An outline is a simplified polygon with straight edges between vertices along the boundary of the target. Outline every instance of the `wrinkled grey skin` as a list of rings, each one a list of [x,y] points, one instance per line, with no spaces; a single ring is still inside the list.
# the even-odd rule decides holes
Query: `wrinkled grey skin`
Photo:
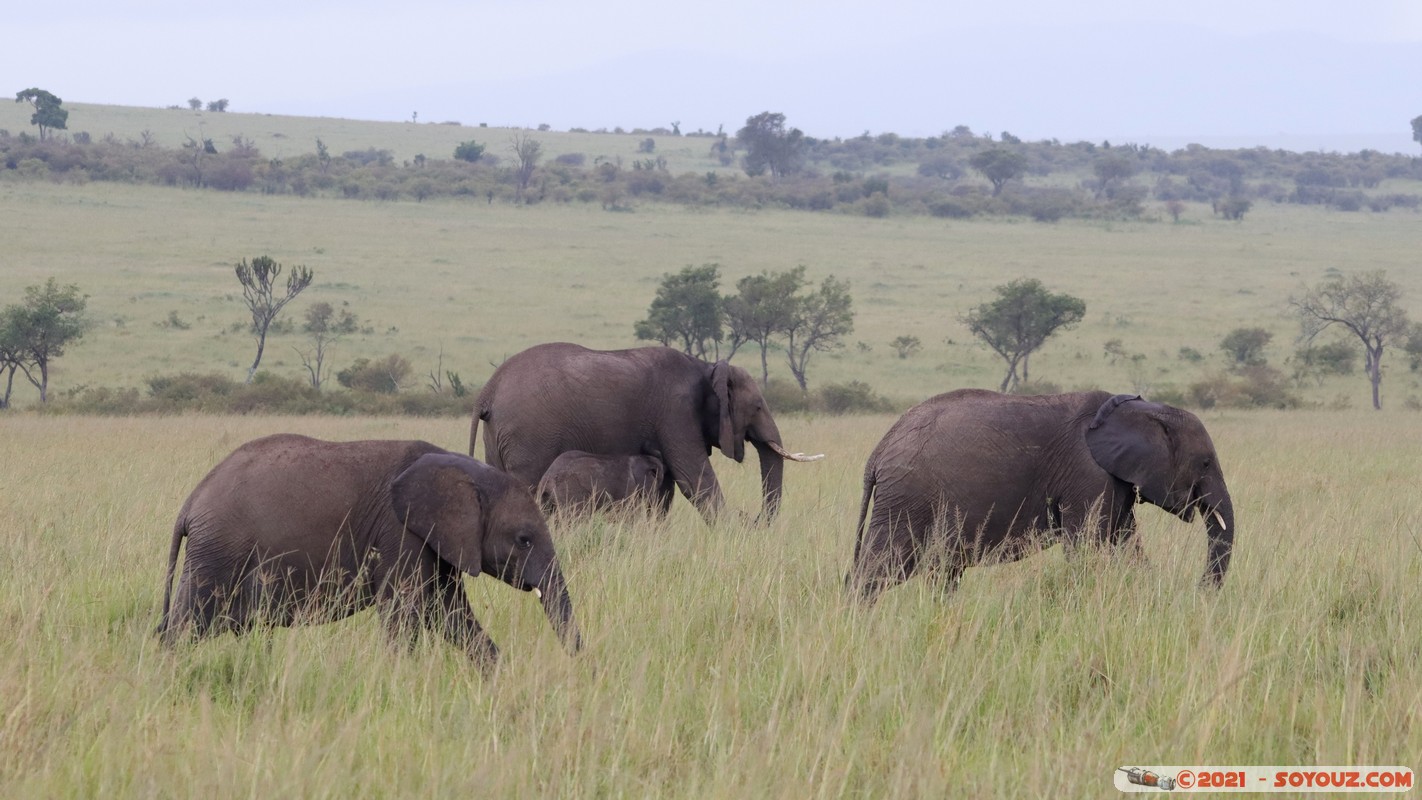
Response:
[[[664,515],[672,501],[674,485],[668,480],[662,460],[654,455],[606,456],[575,450],[559,455],[540,480],[536,494],[541,506],[549,513],[559,510],[584,513],[597,510],[641,507]]]
[[[1197,509],[1205,519],[1208,551],[1204,581],[1218,587],[1228,569],[1235,527],[1232,503],[1213,445],[1202,423],[1190,412],[1124,395],[1095,392],[1023,397],[973,389],[938,395],[905,412],[875,448],[866,465],[854,560],[846,583],[868,600],[913,575],[920,565],[938,572],[950,589],[966,567],[986,560],[1014,560],[1032,552],[1033,544],[1064,538],[1069,546],[1082,539],[1117,545],[1133,542],[1137,496],[1189,522]]]
[[[713,446],[740,463],[748,440],[758,449],[764,501],[761,518],[772,519],[782,498],[784,457],[779,430],[758,387],[747,371],[723,361],[711,365],[664,346],[602,352],[563,342],[536,346],[514,355],[498,367],[480,393],[471,424],[470,453],[474,452],[481,420],[485,422],[484,455],[487,462],[514,475],[533,489],[559,454],[573,450],[605,455],[660,454],[673,483],[712,522],[724,507],[723,494],[709,460]]]
[[[539,590],[546,615],[571,653],[581,647],[571,601],[545,521],[527,489],[508,475],[474,459],[419,441],[326,442],[289,433],[257,439],[238,448],[203,478],[179,512],[171,542],[162,621],[157,631],[167,644],[187,635],[205,636],[228,630],[241,633],[258,619],[280,625],[337,620],[375,603],[393,637],[413,636],[421,625],[437,630],[488,669],[497,661],[498,650],[475,618],[463,591],[461,575],[486,573],[524,591]],[[188,540],[181,579],[173,597],[173,578],[183,538]]]

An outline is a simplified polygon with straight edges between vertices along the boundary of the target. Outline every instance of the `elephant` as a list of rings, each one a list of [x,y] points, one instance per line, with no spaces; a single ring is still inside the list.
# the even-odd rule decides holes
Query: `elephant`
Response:
[[[972,388],[937,395],[908,410],[888,431],[869,456],[865,470],[853,561],[845,584],[870,603],[884,590],[908,579],[922,563],[945,580],[945,589],[952,590],[966,567],[987,560],[1015,560],[1031,553],[1034,545],[1061,538],[1072,549],[1084,538],[1114,546],[1131,544],[1136,550],[1134,505],[1139,501],[1156,505],[1189,523],[1198,509],[1205,521],[1208,553],[1203,581],[1220,587],[1230,563],[1235,526],[1232,502],[1212,441],[1200,419],[1187,411],[1135,397],[1098,391],[1021,397]]]
[[[575,450],[560,454],[544,474],[538,485],[536,495],[545,512],[550,513],[557,509],[584,511],[622,507],[642,506],[664,514],[672,501],[673,487],[667,479],[663,461],[655,455],[605,456]]]
[[[808,461],[821,457],[787,452],[761,390],[747,371],[724,360],[709,364],[672,348],[656,346],[612,351],[592,350],[572,343],[548,343],[519,352],[500,365],[479,393],[471,422],[470,455],[474,453],[481,420],[486,423],[483,454],[486,461],[535,487],[558,455],[574,449],[604,455],[659,453],[673,482],[709,523],[717,519],[725,502],[709,457],[713,446],[737,462],[743,462],[747,440],[755,446],[759,460],[763,497],[762,520],[768,522],[777,513],[783,493],[783,460]]]
[[[281,626],[332,621],[375,604],[393,640],[416,636],[421,625],[438,631],[488,671],[497,663],[498,648],[478,623],[464,594],[461,574],[487,574],[535,595],[566,648],[575,654],[582,645],[570,597],[545,520],[527,488],[509,475],[475,459],[420,441],[381,440],[330,442],[293,434],[277,434],[248,442],[231,453],[203,478],[183,505],[173,528],[161,622],[157,631],[164,643],[228,631],[242,634],[259,619]],[[173,598],[174,575],[183,538],[188,539],[182,574]]]

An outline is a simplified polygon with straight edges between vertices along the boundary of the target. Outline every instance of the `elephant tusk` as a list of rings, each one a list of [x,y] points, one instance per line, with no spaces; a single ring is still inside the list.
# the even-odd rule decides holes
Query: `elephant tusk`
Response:
[[[780,444],[773,442],[767,442],[767,446],[778,455],[785,459],[803,463],[821,460],[826,456],[824,454],[808,455],[801,453],[788,453]]]
[[[535,597],[541,600],[542,596],[542,592],[540,588],[534,587],[531,591]]]
[[[1217,509],[1212,512],[1216,521],[1219,525],[1221,529],[1227,531],[1228,528],[1223,518]]]

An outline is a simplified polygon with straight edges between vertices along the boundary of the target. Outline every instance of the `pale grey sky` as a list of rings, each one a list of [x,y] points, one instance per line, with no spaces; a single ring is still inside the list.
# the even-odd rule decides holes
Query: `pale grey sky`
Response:
[[[909,0],[785,2],[733,0],[692,5],[633,1],[530,0],[516,3],[249,0],[224,3],[64,1],[7,8],[0,68],[13,93],[34,85],[72,101],[157,107],[227,97],[231,111],[394,119],[534,126],[652,128],[680,120],[683,130],[736,130],[752,114],[774,109],[812,136],[851,136],[866,131],[929,136],[963,123],[980,132],[1009,131],[1024,138],[1111,139],[1176,146],[1190,139],[1226,146],[1257,144],[1304,149],[1415,151],[1407,121],[1422,113],[1417,67],[1422,61],[1422,0],[1200,0],[1172,3],[1119,0],[955,2]]]

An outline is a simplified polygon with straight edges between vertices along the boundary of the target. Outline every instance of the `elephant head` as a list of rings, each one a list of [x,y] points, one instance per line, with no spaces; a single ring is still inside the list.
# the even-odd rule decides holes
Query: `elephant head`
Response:
[[[575,652],[582,646],[569,594],[546,523],[528,490],[506,473],[465,456],[448,453],[432,453],[421,456],[395,479],[391,488],[392,504],[405,529],[420,537],[444,561],[471,575],[487,574],[537,596],[553,628],[569,651]]]
[[[629,494],[634,493],[640,493],[648,497],[655,497],[665,478],[665,464],[658,455],[643,455],[628,459],[627,489]]]
[[[1212,441],[1200,420],[1191,413],[1165,405],[1145,401],[1137,396],[1116,395],[1100,406],[1085,435],[1091,455],[1098,465],[1118,479],[1134,486],[1143,501],[1152,503],[1190,522],[1197,510],[1204,516],[1208,541],[1208,554],[1204,580],[1220,586],[1230,562],[1235,524],[1232,503]]]
[[[759,460],[764,500],[762,517],[767,521],[774,517],[780,504],[783,491],[783,460],[812,461],[820,457],[788,452],[783,446],[780,434],[764,396],[747,370],[719,360],[711,368],[710,379],[715,401],[708,405],[710,412],[707,416],[708,440],[715,443],[725,455],[739,463],[744,460],[746,440],[756,447]]]

